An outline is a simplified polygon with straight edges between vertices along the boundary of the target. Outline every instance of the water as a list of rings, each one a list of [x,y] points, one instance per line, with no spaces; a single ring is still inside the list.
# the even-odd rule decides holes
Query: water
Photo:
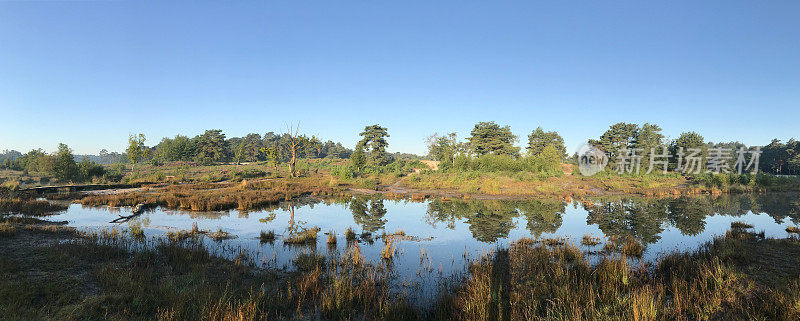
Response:
[[[399,241],[397,254],[391,263],[399,281],[435,285],[438,279],[464,272],[467,261],[522,237],[565,237],[577,244],[586,233],[595,237],[616,236],[631,236],[647,245],[642,260],[653,260],[669,252],[693,250],[716,235],[723,235],[733,221],[742,221],[754,225],[754,231],[764,231],[767,237],[783,238],[788,236],[785,227],[800,223],[800,201],[796,194],[772,194],[768,195],[734,195],[669,199],[636,198],[593,199],[585,203],[567,203],[555,200],[491,200],[451,201],[431,200],[420,202],[389,200],[366,196],[343,199],[320,199],[310,198],[257,211],[196,212],[156,209],[123,223],[108,223],[122,215],[129,215],[131,208],[86,207],[73,203],[66,211],[48,218],[55,221],[67,221],[69,225],[84,230],[141,225],[149,237],[162,237],[169,231],[190,229],[194,223],[202,230],[215,231],[220,229],[237,237],[219,242],[206,237],[201,240],[211,253],[231,258],[244,253],[258,266],[291,270],[293,260],[298,253],[332,254],[346,249],[345,230],[351,226],[357,233],[370,232],[373,237],[401,230],[416,239]],[[316,246],[283,245],[281,235],[311,227],[321,228]],[[384,243],[379,238],[372,243],[360,242],[360,248],[366,260],[379,263]],[[274,243],[261,243],[257,237],[262,230],[278,233]],[[324,233],[335,231],[338,241],[334,247],[328,247]],[[429,292],[436,287],[427,286]]]

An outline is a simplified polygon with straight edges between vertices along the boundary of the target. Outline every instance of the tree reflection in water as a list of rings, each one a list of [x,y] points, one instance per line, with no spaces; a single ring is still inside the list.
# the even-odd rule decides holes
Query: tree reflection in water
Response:
[[[464,201],[460,200],[442,201],[437,199],[429,202],[425,220],[435,228],[437,223],[444,223],[447,228],[454,229],[456,221],[464,220],[476,240],[484,242],[494,242],[499,239],[507,237],[511,229],[515,227],[514,218],[524,215],[527,219],[527,228],[534,234],[538,236],[542,233],[555,231],[561,226],[565,203],[560,201],[518,200],[511,201],[495,200],[478,200]]]
[[[349,203],[349,207],[352,213],[355,223],[361,226],[363,231],[373,233],[381,229],[383,229],[387,221],[384,217],[387,212],[384,205],[384,200],[376,196],[358,196],[351,199]]]
[[[632,237],[644,244],[657,242],[666,228],[673,225],[685,236],[697,236],[706,229],[706,217],[719,215],[739,217],[751,213],[765,213],[779,223],[788,218],[796,224],[800,223],[800,201],[795,194],[774,193],[767,195],[750,194],[711,196],[684,196],[675,198],[618,197],[593,199],[593,204],[584,204],[583,208],[587,211],[586,223],[597,226],[606,236],[624,238]],[[531,234],[538,237],[545,233],[554,233],[561,227],[567,204],[559,200],[448,200],[434,199],[428,201],[424,221],[435,228],[441,226],[448,229],[455,229],[458,222],[466,224],[474,239],[489,243],[508,237],[511,230],[516,227],[515,218],[525,217],[526,227]],[[325,204],[339,204],[348,208],[352,213],[354,222],[366,232],[373,233],[385,228],[387,210],[384,201],[378,194],[345,198],[325,199]],[[273,207],[291,211],[294,207],[313,206],[322,200],[305,199]],[[291,221],[290,226],[300,223]]]

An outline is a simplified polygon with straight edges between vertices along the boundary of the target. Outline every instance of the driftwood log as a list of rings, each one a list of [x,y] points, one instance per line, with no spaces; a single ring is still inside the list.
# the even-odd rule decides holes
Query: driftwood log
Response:
[[[133,208],[132,213],[131,215],[127,215],[127,216],[120,215],[120,217],[111,221],[110,223],[121,223],[126,222],[131,219],[144,213],[146,209],[152,207],[146,204],[139,203]]]

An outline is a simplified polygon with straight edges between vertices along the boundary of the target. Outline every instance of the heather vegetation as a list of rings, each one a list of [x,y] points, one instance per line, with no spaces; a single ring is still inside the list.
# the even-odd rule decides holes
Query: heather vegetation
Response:
[[[292,263],[295,268],[287,271],[258,267],[245,252],[231,260],[213,255],[202,244],[202,238],[227,239],[227,233],[199,230],[176,231],[159,238],[142,238],[136,230],[107,229],[83,233],[67,227],[25,216],[4,216],[0,217],[0,248],[5,254],[0,260],[0,308],[11,319],[40,319],[271,320],[315,318],[329,320],[361,319],[366,320],[565,320],[664,320],[681,319],[704,320],[790,320],[800,318],[800,272],[795,268],[800,262],[798,238],[771,239],[753,231],[751,225],[734,222],[729,231],[694,251],[678,252],[651,261],[640,261],[642,226],[632,225],[629,234],[620,233],[600,248],[601,240],[586,234],[580,244],[561,238],[530,237],[520,239],[470,261],[465,274],[442,281],[440,289],[423,301],[412,300],[415,287],[397,288],[393,270],[399,242],[410,237],[402,229],[379,237],[384,246],[377,261],[367,259],[358,245],[373,239],[348,231],[346,250],[298,252]],[[489,218],[512,210],[534,218],[564,211],[560,202],[511,203],[439,202],[431,205],[437,218],[446,221],[450,215],[473,215],[469,220],[486,222],[476,233],[490,237],[506,224]],[[614,200],[599,204],[597,217],[612,221],[621,219],[614,211],[639,217],[634,221],[664,212],[661,206],[677,213],[692,200],[685,199],[638,204]],[[378,198],[358,199],[351,207],[355,213],[368,213],[365,227],[378,222],[373,219],[383,206]],[[281,237],[298,246],[319,243],[316,227]],[[262,232],[261,242],[274,242],[275,232]],[[668,219],[693,220],[690,212],[683,216]],[[732,206],[724,201],[706,206]],[[329,245],[337,236],[329,234]],[[547,228],[544,220],[536,226]]]

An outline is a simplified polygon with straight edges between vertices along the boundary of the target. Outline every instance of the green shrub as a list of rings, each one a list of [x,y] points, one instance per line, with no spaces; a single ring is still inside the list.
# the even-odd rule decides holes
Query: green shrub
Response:
[[[339,179],[344,180],[349,180],[354,178],[355,176],[355,171],[353,167],[348,165],[343,165],[341,166],[334,166],[331,171],[332,176],[338,177]]]

